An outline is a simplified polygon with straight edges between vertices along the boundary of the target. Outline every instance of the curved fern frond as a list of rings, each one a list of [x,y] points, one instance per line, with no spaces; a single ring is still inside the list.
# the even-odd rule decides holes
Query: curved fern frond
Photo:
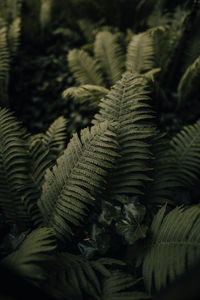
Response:
[[[153,40],[151,36],[146,33],[142,33],[134,35],[133,35],[132,39],[128,46],[126,60],[126,70],[130,72],[143,73],[151,70],[155,65],[154,58],[155,52],[154,54]]]
[[[111,33],[107,31],[101,31],[103,32],[99,32],[96,36],[94,47],[94,54],[101,67],[101,68],[105,75],[108,82],[108,86],[115,84],[117,80],[121,79],[122,74],[124,70],[124,58],[122,49],[116,40],[116,36]]]
[[[78,87],[71,87],[65,90],[62,95],[63,95],[63,98],[68,98],[66,97],[70,96],[74,98],[79,101],[82,105],[83,106],[85,105],[86,108],[91,110],[95,110],[97,107],[99,103],[101,98],[105,96],[109,91],[109,90],[101,86],[91,85],[87,84],[89,85],[82,85]]]
[[[183,104],[186,100],[191,98],[192,94],[196,91],[199,85],[200,75],[200,55],[186,70],[179,82],[178,87],[179,105]]]
[[[127,291],[127,289],[133,288],[135,284],[133,276],[130,275],[126,273],[124,273],[120,271],[114,271],[111,276],[104,280],[103,287],[102,295],[97,299],[102,300],[116,300],[120,299],[125,300],[136,300],[149,299],[150,297],[149,295],[143,292],[139,291]]]
[[[167,285],[168,281],[171,282],[181,275],[189,268],[199,261],[200,255],[199,251],[200,247],[200,234],[199,236],[200,228],[200,206],[194,206],[186,209],[179,207],[174,209],[164,217],[166,206],[163,206],[154,218],[150,231],[151,241],[148,249],[143,261],[143,275],[148,291],[152,290],[153,282],[154,281],[156,289],[159,290]]]
[[[2,264],[23,276],[27,279],[42,280],[46,279],[47,275],[45,273],[45,269],[41,265],[45,266],[45,263],[49,263],[52,260],[51,255],[55,252],[56,248],[56,244],[54,235],[51,229],[43,227],[36,229],[29,234],[16,251],[13,252],[5,258],[3,259]]]
[[[19,45],[19,41],[21,29],[21,19],[19,18],[17,18],[13,20],[13,22],[9,25],[8,32],[8,44],[11,57],[13,57],[16,53],[18,49]]]
[[[180,133],[173,137],[171,141],[172,150],[172,154],[174,158],[174,167],[176,170],[176,176],[182,186],[191,186],[195,180],[199,180],[200,176],[200,119],[193,125],[185,126]]]
[[[19,195],[18,191],[23,184],[26,179],[27,175],[27,154],[24,145],[23,134],[24,132],[21,125],[7,109],[0,109],[0,206],[8,220],[12,223],[19,222],[17,221],[29,222],[28,217],[24,208],[21,202],[20,193]]]
[[[118,145],[115,139],[115,135],[108,128],[108,122],[103,123],[92,127],[91,131],[87,128],[81,131],[81,140],[79,139],[77,134],[74,135],[64,153],[57,161],[57,165],[54,166],[52,170],[48,169],[46,173],[45,180],[41,197],[38,203],[46,225],[53,228],[59,238],[63,239],[68,238],[70,234],[73,234],[70,225],[80,225],[88,209],[88,205],[92,205],[95,196],[101,192],[104,188],[104,184],[108,169],[112,168],[117,152]]]
[[[115,198],[121,194],[127,194],[131,193],[139,195],[143,193],[144,182],[150,179],[147,174],[150,169],[148,165],[148,162],[151,157],[150,145],[151,145],[150,141],[154,134],[154,130],[152,124],[153,112],[149,104],[150,100],[147,83],[142,76],[132,74],[127,72],[123,76],[122,78],[101,101],[99,106],[100,110],[95,116],[93,124],[107,120],[115,123],[116,125],[115,131],[119,145],[119,153],[120,157],[117,159],[115,172],[110,177],[109,188],[110,192]]]
[[[91,84],[95,85],[104,86],[104,80],[103,80],[101,72],[97,63],[95,59],[88,55],[85,51],[81,50],[74,49],[74,50],[69,51],[68,56],[68,61],[69,67],[74,76],[76,80],[79,84]]]

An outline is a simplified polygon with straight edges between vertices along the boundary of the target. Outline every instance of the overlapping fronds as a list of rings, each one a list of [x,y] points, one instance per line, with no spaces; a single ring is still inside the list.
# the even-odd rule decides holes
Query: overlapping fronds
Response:
[[[151,143],[151,139],[154,134],[154,129],[152,124],[153,112],[150,106],[150,98],[148,94],[148,85],[143,77],[126,72],[123,76],[100,103],[100,111],[95,116],[93,123],[101,122],[107,120],[112,121],[116,123],[116,127],[115,131],[119,145],[119,152],[120,156],[117,161],[116,168],[113,175],[110,177],[109,189],[114,197],[121,194],[129,194],[127,193],[141,194],[145,181],[151,179],[146,175],[149,170],[148,162],[151,157],[150,147]]]
[[[104,280],[103,289],[101,297],[100,297],[96,299],[103,300],[134,300],[145,299],[149,299],[150,297],[149,295],[143,292],[135,291],[132,290],[135,284],[133,276],[130,275],[126,273],[124,273],[120,271],[114,271],[111,276]],[[126,291],[129,289],[131,291]]]
[[[90,84],[103,86],[104,85],[102,75],[98,64],[97,63],[95,59],[88,55],[85,51],[81,50],[74,49],[74,50],[69,51],[68,56],[68,62],[70,69],[73,73],[74,76],[76,80],[79,84]]]
[[[26,179],[27,173],[27,164],[27,154],[24,145],[23,134],[24,132],[20,124],[8,110],[4,109],[0,109],[0,205],[4,213],[10,222],[16,222],[22,220],[27,221],[27,216],[25,210],[22,205],[19,192],[18,191],[21,186]]]
[[[121,79],[122,74],[124,70],[124,57],[123,52],[121,46],[117,43],[115,35],[107,31],[100,31],[96,36],[94,47],[94,51],[95,57],[99,63],[103,72],[104,72],[107,81],[109,86],[114,84],[117,80]]]
[[[179,276],[183,274],[186,270],[194,265],[200,258],[199,250],[200,244],[200,234],[199,236],[200,228],[200,206],[195,206],[185,209],[182,207],[175,208],[164,217],[166,206],[163,206],[154,218],[150,231],[151,241],[149,245],[149,248],[143,260],[143,276],[148,290],[151,291],[154,282],[156,290],[159,290],[167,285],[168,282],[171,282]]]
[[[196,91],[199,86],[200,74],[200,55],[186,70],[182,77],[181,78],[178,87],[179,105],[180,105],[186,101],[186,100],[190,100],[191,97],[194,92],[195,91]]]
[[[107,278],[111,276],[111,272],[109,270],[110,266],[115,265],[124,265],[126,264],[116,259],[108,258],[103,258],[96,260],[89,261],[83,257],[78,255],[74,255],[69,253],[62,253],[57,257],[60,263],[59,270],[63,270],[65,275],[65,281],[71,286],[80,294],[84,292],[95,297],[95,299],[101,299],[100,297],[102,290],[101,284],[102,278]]]
[[[200,119],[193,125],[185,126],[180,133],[173,137],[171,141],[171,145],[173,149],[172,153],[174,160],[174,167],[176,170],[176,176],[180,183],[184,186],[191,186],[195,180],[199,180],[200,176]]]
[[[72,87],[65,90],[62,95],[63,95],[63,98],[72,97],[76,100],[77,100],[83,105],[84,105],[89,109],[93,110],[97,108],[100,100],[103,97],[109,92],[109,90],[101,86],[92,85],[86,84],[88,85],[82,85],[78,87]]]
[[[41,199],[38,203],[46,225],[52,227],[56,233],[58,237],[64,239],[69,237],[69,234],[73,234],[71,227],[72,224],[79,226],[88,209],[88,205],[92,205],[94,198],[104,187],[104,182],[107,174],[107,170],[113,166],[113,162],[115,159],[118,145],[115,139],[115,134],[108,129],[108,122],[104,122],[99,125],[93,126],[90,131],[88,128],[81,131],[81,140],[79,139],[77,134],[74,135],[64,153],[57,161],[57,165],[54,166],[52,170],[48,169],[46,173]]]
[[[126,70],[130,72],[142,73],[146,72],[150,70],[155,67],[154,57],[154,53],[153,40],[151,36],[146,33],[141,33],[133,35],[132,39],[128,46],[126,58]]]
[[[3,259],[2,264],[23,276],[27,279],[42,280],[46,279],[45,269],[42,268],[42,265],[45,266],[45,263],[49,263],[52,259],[50,255],[52,255],[56,248],[56,244],[55,240],[54,235],[51,229],[45,227],[36,229],[29,234],[25,239],[17,250],[13,252],[5,258]]]

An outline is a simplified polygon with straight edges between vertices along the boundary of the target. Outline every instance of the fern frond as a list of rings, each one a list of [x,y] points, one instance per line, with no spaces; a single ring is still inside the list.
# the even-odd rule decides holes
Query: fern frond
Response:
[[[16,18],[9,26],[8,31],[8,44],[11,57],[13,57],[16,53],[18,49],[19,45],[19,41],[21,29],[21,20],[20,18]]]
[[[102,295],[102,296],[97,299],[102,300],[119,300],[117,299],[126,300],[130,300],[149,299],[150,297],[149,295],[143,292],[139,291],[127,291],[127,289],[133,288],[134,284],[135,286],[134,278],[130,275],[126,273],[124,273],[120,271],[114,271],[111,276],[104,280]]]
[[[121,79],[122,74],[124,70],[124,58],[122,49],[116,40],[116,36],[113,34],[107,31],[101,31],[103,32],[99,32],[96,36],[94,47],[94,54],[101,67],[101,68],[105,75],[108,82],[108,86],[115,84],[117,80]]]
[[[94,296],[96,300],[101,294],[101,285],[102,277],[105,278],[109,277],[111,274],[107,266],[117,265],[123,263],[115,259],[109,258],[100,259],[93,261],[89,261],[83,257],[79,255],[75,255],[68,253],[62,253],[58,255],[59,264],[59,270],[64,270],[65,274],[65,281],[77,291],[79,291],[79,295],[83,291],[88,294]]]
[[[150,231],[151,241],[148,249],[143,261],[143,275],[148,291],[152,290],[153,282],[154,281],[156,289],[159,290],[167,285],[167,281],[171,282],[181,275],[189,268],[199,261],[200,256],[199,252],[200,242],[200,237],[199,233],[200,229],[200,206],[194,206],[186,209],[179,207],[174,209],[164,217],[166,206],[163,206],[154,218]]]
[[[78,87],[71,87],[65,90],[62,95],[63,95],[63,98],[67,98],[69,96],[73,97],[76,100],[84,106],[84,105],[88,108],[86,109],[94,110],[96,109],[99,103],[101,98],[105,96],[109,91],[109,90],[101,86],[91,85],[87,84],[89,85],[82,85]]]
[[[183,104],[186,100],[190,99],[192,95],[197,89],[199,84],[200,76],[200,55],[186,70],[179,82],[178,87],[179,105]]]
[[[26,179],[27,173],[26,165],[27,161],[27,154],[24,146],[23,133],[24,133],[20,123],[16,121],[13,115],[8,110],[4,109],[0,109],[0,205],[4,213],[9,221],[13,223],[20,221],[28,222],[28,217],[23,206],[21,202],[20,196],[18,192],[19,189]]]
[[[108,122],[103,123],[92,127],[91,131],[87,128],[81,131],[81,140],[79,139],[77,134],[74,135],[64,153],[57,161],[57,165],[51,170],[47,170],[41,198],[38,203],[46,225],[53,228],[57,235],[62,239],[69,237],[69,234],[72,234],[71,224],[80,225],[88,209],[88,205],[92,205],[94,197],[104,188],[104,182],[107,175],[107,170],[113,166],[113,162],[117,156],[116,152],[118,146],[115,140],[115,135],[108,128]]]
[[[22,243],[18,249],[3,259],[2,264],[23,276],[27,279],[42,280],[46,279],[45,269],[42,268],[42,265],[51,261],[51,256],[54,252],[56,248],[56,244],[54,235],[51,229],[43,227],[36,229],[30,233]]]
[[[117,159],[116,168],[110,179],[109,186],[110,193],[115,197],[119,196],[121,194],[127,194],[131,193],[136,194],[143,194],[142,190],[145,182],[150,179],[147,174],[149,170],[148,162],[151,157],[150,146],[149,142],[154,134],[153,125],[151,125],[151,119],[154,117],[153,112],[149,104],[150,100],[147,83],[143,76],[135,75],[126,72],[122,78],[101,101],[99,106],[100,110],[95,116],[93,123],[102,122],[106,120],[116,123],[115,131],[119,145],[119,153],[120,157]]]
[[[1,103],[6,104],[7,102],[7,93],[9,77],[10,63],[10,56],[8,48],[7,39],[7,29],[8,28],[4,27],[0,29],[0,91]]]
[[[85,51],[81,50],[74,49],[74,50],[69,51],[68,56],[68,61],[69,67],[74,76],[76,80],[79,84],[91,84],[95,85],[104,86],[104,81],[101,72],[97,63],[95,59],[88,55]]]
[[[180,133],[173,137],[171,141],[172,150],[172,154],[174,158],[174,167],[176,170],[176,175],[181,185],[186,186],[191,186],[195,180],[199,180],[200,176],[200,119],[193,125],[185,126]]]
[[[150,35],[149,35],[145,33],[141,33],[139,34],[133,35],[132,39],[128,46],[126,60],[126,70],[130,72],[143,73],[151,70],[155,66],[154,57],[154,53],[153,40]]]
[[[151,151],[153,155],[154,159],[152,161],[152,177],[153,181],[149,185],[145,194],[147,195],[147,202],[158,203],[170,203],[174,205],[174,193],[177,189],[177,188],[181,186],[180,182],[177,180],[175,168],[174,157],[168,140],[158,131],[153,140],[152,145]]]

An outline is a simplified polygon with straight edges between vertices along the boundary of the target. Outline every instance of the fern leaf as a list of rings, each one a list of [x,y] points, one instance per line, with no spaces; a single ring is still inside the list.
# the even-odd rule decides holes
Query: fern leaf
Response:
[[[94,110],[96,109],[99,103],[101,98],[105,96],[109,91],[109,90],[101,86],[92,85],[86,84],[88,85],[82,85],[78,87],[71,87],[65,90],[62,95],[63,95],[63,98],[68,98],[66,97],[70,96],[76,99],[81,105],[86,107],[87,109]]]
[[[200,78],[200,55],[186,70],[179,82],[178,87],[179,105],[180,105],[186,102],[185,101],[190,99],[193,93],[197,90]]]
[[[5,109],[0,109],[0,205],[4,213],[10,222],[16,222],[21,221],[28,222],[28,218],[21,202],[20,196],[18,192],[20,187],[26,179],[26,162],[27,155],[24,146],[23,135],[23,131],[20,125],[9,111]]]
[[[199,234],[200,226],[199,218],[200,214],[200,206],[194,206],[186,209],[179,207],[174,209],[164,217],[166,206],[163,206],[154,218],[150,231],[151,238],[151,242],[143,261],[143,275],[148,291],[152,290],[153,281],[154,281],[156,289],[159,290],[167,285],[168,280],[171,282],[181,275],[189,268],[199,261],[200,256],[199,252],[200,242],[200,238]]]
[[[174,160],[174,156],[172,152],[168,140],[164,137],[165,136],[158,131],[153,140],[152,146],[151,150],[154,157],[152,161],[152,176],[153,182],[150,182],[149,186],[148,186],[146,194],[148,198],[146,201],[154,203],[164,203],[168,202],[169,203],[174,204],[174,193],[181,184],[177,179],[175,168]]]
[[[200,166],[200,120],[193,125],[185,126],[182,131],[175,136],[174,137],[171,142],[172,148],[172,154],[174,157],[174,167],[176,170],[176,174],[177,178],[182,186],[191,186],[195,180],[199,180],[200,174],[200,170],[199,172]]]
[[[107,31],[101,31],[103,32],[99,32],[96,36],[94,47],[94,51],[95,57],[99,63],[101,67],[101,68],[105,75],[108,82],[108,86],[113,85],[117,80],[121,79],[122,74],[124,70],[124,59],[122,50],[119,44],[117,43],[115,35]]]
[[[78,50],[74,49],[74,50],[69,51],[68,58],[68,62],[70,69],[74,76],[76,80],[79,84],[91,84],[95,85],[104,86],[104,84],[101,72],[97,63],[94,58],[93,58],[86,53],[86,52],[82,50]]]
[[[11,223],[19,223],[29,224],[32,220],[35,225],[41,222],[39,210],[38,209],[36,203],[39,197],[39,192],[37,186],[34,181],[31,172],[31,161],[28,149],[25,131],[24,130],[21,125],[7,109],[1,109],[0,112],[0,185],[0,194],[1,196],[0,205],[5,215]]]
[[[100,110],[98,114],[96,114],[93,123],[102,122],[106,120],[116,123],[116,127],[115,131],[119,145],[119,153],[120,157],[117,159],[115,172],[110,176],[109,189],[111,194],[115,197],[122,195],[131,193],[139,195],[143,193],[144,182],[150,179],[147,174],[149,170],[148,163],[151,157],[150,146],[149,140],[154,136],[152,123],[153,113],[149,104],[150,99],[148,95],[148,86],[144,78],[138,75],[133,75],[127,72],[123,76],[111,90],[106,97],[102,99],[99,106]]]
[[[82,291],[87,294],[94,296],[96,300],[101,294],[101,278],[108,278],[111,274],[107,266],[111,267],[109,266],[120,264],[121,262],[115,259],[109,258],[105,258],[94,261],[89,261],[81,256],[68,253],[65,252],[58,255],[59,267],[58,265],[59,270],[64,270],[66,275],[65,280],[67,283],[80,293]]]
[[[145,33],[139,33],[141,34],[133,35],[133,36],[131,41],[128,46],[126,60],[126,70],[130,72],[143,73],[149,71],[153,68],[154,68],[155,63],[154,62],[154,53],[153,40],[150,35],[149,35]]]
[[[103,289],[102,294],[99,300],[116,300],[120,299],[125,300],[131,300],[148,299],[151,297],[150,296],[143,292],[135,291],[126,291],[126,290],[131,288],[135,285],[134,278],[130,275],[126,273],[124,273],[120,271],[114,271],[110,277],[104,280]]]
[[[10,63],[10,56],[7,43],[7,29],[8,28],[4,27],[0,29],[0,93],[1,101],[0,103],[7,104],[7,93],[9,77]]]
[[[19,41],[21,28],[21,20],[20,18],[16,18],[10,25],[8,29],[8,44],[11,57],[13,57],[16,53],[18,49],[19,45]]]
[[[52,230],[44,227],[36,229],[29,234],[17,250],[13,252],[5,258],[3,259],[2,264],[18,273],[23,276],[27,279],[42,280],[46,279],[47,275],[44,270],[41,266],[41,262],[44,266],[44,263],[49,263],[51,259],[50,254],[54,253],[56,246],[55,239]]]
[[[115,140],[115,136],[108,128],[108,122],[92,127],[91,131],[87,128],[81,131],[81,140],[79,139],[77,134],[74,135],[64,153],[57,161],[57,165],[53,167],[53,170],[47,170],[41,198],[38,203],[46,225],[54,229],[58,237],[64,239],[73,233],[69,224],[80,225],[88,209],[88,205],[93,205],[93,199],[104,187],[104,182],[107,174],[107,170],[113,166],[113,161],[117,155],[116,150],[118,146]]]

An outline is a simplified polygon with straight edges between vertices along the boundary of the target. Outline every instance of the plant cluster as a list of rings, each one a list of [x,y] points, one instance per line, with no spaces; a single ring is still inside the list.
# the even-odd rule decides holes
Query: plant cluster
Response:
[[[74,77],[76,84],[64,90],[62,104],[63,114],[55,119],[56,104],[50,108],[47,114],[52,113],[46,124],[52,122],[46,130],[41,124],[42,132],[34,134],[21,123],[11,109],[2,104],[0,111],[0,213],[8,228],[4,230],[0,247],[0,264],[10,268],[33,284],[43,289],[57,299],[138,300],[149,299],[193,267],[200,259],[200,209],[198,196],[194,196],[194,190],[199,194],[198,184],[200,177],[200,126],[199,109],[200,47],[198,40],[199,29],[193,32],[188,44],[184,39],[189,36],[188,27],[195,28],[199,14],[194,5],[191,9],[186,0],[183,7],[174,7],[176,1],[169,6],[169,14],[164,11],[168,1],[158,1],[146,15],[145,19],[123,33],[116,27],[105,26],[97,29],[94,24],[87,31],[84,22],[80,23],[87,43],[78,49],[71,49],[67,56],[70,75],[58,74],[61,91],[63,81]],[[40,13],[42,35],[47,30],[54,1],[42,1],[42,6],[34,6]],[[64,108],[71,103],[74,108],[79,107],[83,115],[79,121],[79,126],[72,126],[72,114],[68,113],[69,121],[64,116]],[[4,68],[10,50],[7,45],[5,49],[6,56],[0,54],[0,79],[5,78],[9,68]],[[64,61],[53,54],[49,63],[49,57],[39,58],[37,63],[47,67],[54,61],[60,68]],[[50,84],[48,80],[38,83],[38,91],[49,94],[54,83],[53,78]],[[137,11],[146,11],[150,1],[135,1]],[[70,35],[70,29],[58,28],[53,33],[57,37]],[[177,121],[169,125],[162,119],[169,115]],[[9,39],[9,25],[6,25],[6,38],[7,44]],[[77,0],[72,5],[83,3]],[[129,1],[119,1],[119,6],[124,3]],[[2,86],[6,87],[8,83],[2,82]]]

